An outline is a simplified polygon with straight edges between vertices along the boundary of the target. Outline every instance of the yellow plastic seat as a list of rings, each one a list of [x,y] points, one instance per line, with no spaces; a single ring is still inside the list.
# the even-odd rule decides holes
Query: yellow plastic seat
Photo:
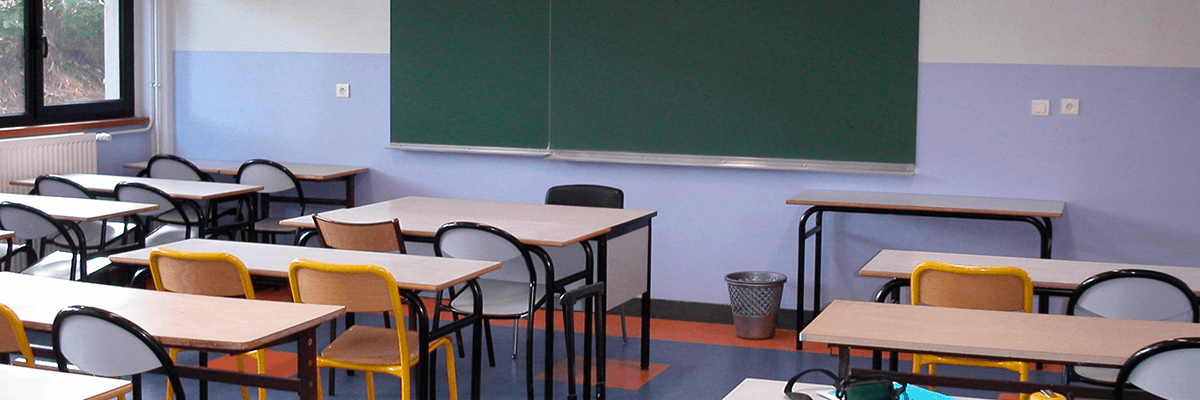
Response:
[[[404,308],[396,281],[390,273],[381,267],[372,265],[346,265],[298,259],[289,266],[289,283],[295,303],[314,303],[346,306],[346,312],[391,312],[395,315],[404,315]],[[385,373],[398,377],[401,382],[401,399],[411,399],[412,385],[411,371],[418,361],[417,332],[406,331],[404,319],[396,318],[396,329],[357,325],[350,327],[322,350],[316,361],[318,368],[335,368],[365,371],[368,399],[375,400],[373,373]],[[448,336],[431,341],[428,348],[431,353],[440,348],[445,349],[450,399],[457,400],[458,396],[453,347]]]
[[[985,267],[963,266],[931,261],[924,261],[916,267],[911,276],[911,303],[919,305],[1001,311],[1017,311],[1032,313],[1033,286],[1026,272],[1018,267]],[[912,373],[921,373],[923,367],[928,366],[929,374],[936,374],[936,365],[943,364],[979,367],[999,368],[1017,372],[1022,382],[1027,382],[1029,377],[1029,366],[1027,362],[986,360],[918,354],[912,356]],[[1028,399],[1028,394],[1021,394],[1022,400]]]
[[[5,326],[0,326],[0,354],[18,353],[24,358],[26,367],[35,367],[35,360],[24,327],[13,310],[5,305],[0,304],[0,321]]]
[[[149,257],[150,269],[156,290],[210,296],[255,298],[253,286],[247,269],[243,263],[231,254],[215,252],[191,252],[160,248],[152,251]],[[265,350],[257,350],[252,352],[234,355],[240,372],[244,371],[243,356],[250,355],[256,359],[256,373],[266,374]],[[169,350],[172,362],[176,361],[180,349],[173,348]],[[265,388],[258,388],[259,400],[267,399]],[[248,400],[249,396],[247,387],[242,386],[243,399]],[[173,399],[173,392],[168,389],[166,399]]]

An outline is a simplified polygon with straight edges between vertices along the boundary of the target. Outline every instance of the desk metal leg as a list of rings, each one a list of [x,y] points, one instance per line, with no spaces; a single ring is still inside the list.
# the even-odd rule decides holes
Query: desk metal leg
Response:
[[[316,338],[316,326],[298,334],[297,347],[297,370],[299,382],[298,392],[301,400],[316,400],[319,396],[317,386],[318,375],[316,365],[316,360],[317,354],[315,336]]]
[[[650,331],[651,301],[651,275],[652,267],[651,263],[652,255],[652,221],[647,221],[647,247],[646,251],[647,255],[646,290],[642,295],[641,339],[641,355],[640,368],[643,370],[648,370],[650,365],[650,340],[651,336]],[[607,254],[606,248],[602,254]]]

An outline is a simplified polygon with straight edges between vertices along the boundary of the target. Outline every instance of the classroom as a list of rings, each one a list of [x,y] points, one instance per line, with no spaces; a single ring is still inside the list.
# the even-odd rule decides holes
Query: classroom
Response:
[[[155,153],[173,153],[187,158],[239,160],[262,158],[302,163],[356,165],[370,168],[356,180],[358,203],[367,204],[409,195],[541,204],[548,186],[589,182],[623,189],[626,209],[654,210],[652,297],[670,309],[729,304],[725,274],[747,270],[774,271],[789,276],[783,291],[783,313],[795,312],[797,285],[813,285],[796,281],[797,225],[805,208],[784,203],[798,192],[813,189],[1054,200],[1067,203],[1064,216],[1055,220],[1053,259],[1200,267],[1200,203],[1193,191],[1200,186],[1194,149],[1200,148],[1200,5],[1190,0],[921,0],[915,174],[881,174],[553,161],[535,157],[411,151],[390,148],[390,1],[159,0],[136,3],[138,54],[136,114],[153,120],[149,131],[110,130],[113,140],[99,143],[98,173],[131,175],[122,164],[143,161]],[[1036,258],[1037,241],[1027,225],[986,221],[847,214],[830,216],[831,235],[825,246],[823,300],[868,300],[885,279],[859,277],[857,271],[881,249],[918,250]],[[1031,100],[1050,99],[1049,116],[1031,116]],[[1079,115],[1065,115],[1059,110],[1063,99],[1079,99]],[[350,98],[335,97],[334,87],[348,82]],[[731,388],[712,388],[716,399]],[[149,56],[158,52],[156,71]]]

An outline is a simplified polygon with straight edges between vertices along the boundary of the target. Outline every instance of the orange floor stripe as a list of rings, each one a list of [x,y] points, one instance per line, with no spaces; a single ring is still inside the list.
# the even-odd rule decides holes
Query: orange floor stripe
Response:
[[[606,387],[611,388],[633,390],[639,389],[657,375],[669,367],[665,364],[651,363],[649,370],[641,370],[639,361],[619,360],[608,359],[606,363]],[[567,382],[567,360],[563,360],[555,365],[552,378],[555,382]],[[576,374],[581,375],[576,377],[576,385],[582,385],[582,357],[576,357]],[[545,373],[534,376],[538,380],[545,380]],[[595,372],[593,369],[592,378],[595,383]]]
[[[267,375],[282,377],[290,377],[296,375],[297,371],[297,357],[295,353],[268,350],[266,357],[266,371]],[[220,369],[230,371],[237,371],[237,366],[235,357],[226,355],[209,361],[209,366],[216,369]],[[256,360],[252,357],[243,357],[243,362],[245,366],[245,370],[251,372],[256,370]]]

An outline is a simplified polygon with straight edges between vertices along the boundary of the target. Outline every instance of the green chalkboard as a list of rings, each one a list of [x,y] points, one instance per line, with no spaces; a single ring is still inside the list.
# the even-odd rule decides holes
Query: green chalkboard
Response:
[[[392,141],[407,143],[690,155],[729,156],[913,164],[915,157],[919,1],[647,0],[433,1],[393,0],[392,85]]]

